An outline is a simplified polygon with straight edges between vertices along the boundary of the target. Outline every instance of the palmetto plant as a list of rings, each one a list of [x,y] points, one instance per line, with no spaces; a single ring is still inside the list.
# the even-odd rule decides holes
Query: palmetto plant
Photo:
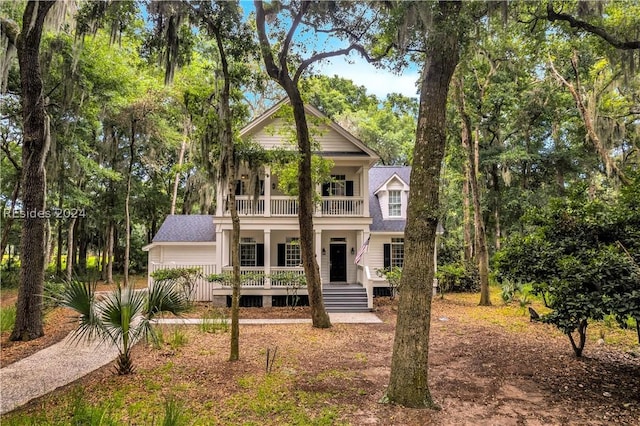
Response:
[[[79,313],[79,326],[73,333],[74,340],[81,341],[101,340],[106,343],[112,343],[118,347],[119,354],[116,365],[118,373],[122,375],[133,373],[131,350],[134,344],[141,338],[157,339],[151,323],[155,316],[164,312],[170,312],[177,315],[189,309],[191,305],[184,290],[174,282],[157,282],[147,290],[136,290],[131,286],[124,287],[118,286],[117,289],[100,299],[96,298],[96,283],[73,281],[67,284],[59,299],[60,304]]]

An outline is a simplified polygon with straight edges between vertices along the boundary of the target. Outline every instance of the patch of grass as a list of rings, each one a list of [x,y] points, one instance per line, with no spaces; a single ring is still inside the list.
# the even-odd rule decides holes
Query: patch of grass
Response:
[[[202,322],[199,326],[200,331],[207,333],[212,333],[214,334],[220,331],[221,332],[225,333],[229,330],[229,326],[226,320],[226,316],[222,310],[218,309],[213,309],[204,313],[202,318]]]
[[[165,399],[164,405],[164,417],[162,422],[162,426],[178,426],[185,425],[189,423],[189,417],[187,414],[183,403],[172,396]]]
[[[15,306],[10,306],[6,307],[0,308],[0,334],[12,330],[14,326],[16,318],[16,310]]]
[[[365,363],[367,363],[368,359],[366,354],[362,353],[356,353],[355,355],[355,359],[358,361]]]
[[[171,348],[175,350],[185,346],[188,342],[188,338],[184,330],[180,327],[176,327],[173,331],[168,342]]]
[[[282,373],[273,373],[265,376],[250,375],[239,378],[238,383],[243,390],[234,394],[225,401],[226,410],[218,414],[226,420],[221,424],[263,425],[268,418],[268,424],[284,424],[320,426],[335,425],[338,415],[336,407],[325,407],[330,395],[325,393],[307,392],[292,392],[294,376]]]

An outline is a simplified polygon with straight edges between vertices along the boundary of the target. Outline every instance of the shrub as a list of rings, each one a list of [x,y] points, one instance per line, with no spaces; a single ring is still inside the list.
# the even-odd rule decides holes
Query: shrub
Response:
[[[477,292],[480,288],[479,272],[476,263],[462,261],[455,263],[442,266],[438,272],[438,277],[439,285],[443,291],[452,292]]]
[[[12,330],[14,326],[16,317],[16,306],[9,306],[0,308],[0,334]]]
[[[5,289],[9,289],[18,288],[20,284],[20,270],[13,268],[2,268],[0,271],[0,288]]]

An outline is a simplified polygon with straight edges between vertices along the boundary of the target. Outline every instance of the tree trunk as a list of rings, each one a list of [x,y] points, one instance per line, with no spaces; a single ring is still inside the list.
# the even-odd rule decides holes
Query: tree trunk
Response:
[[[74,234],[74,230],[76,223],[77,218],[73,217],[75,218],[71,218],[68,229],[67,242],[67,252],[66,273],[66,277],[67,281],[71,281],[73,277],[73,272],[75,256]]]
[[[312,154],[310,137],[304,105],[298,85],[298,80],[292,79],[286,66],[287,54],[286,50],[280,53],[279,60],[282,68],[278,68],[272,56],[272,50],[265,29],[265,12],[261,2],[254,1],[256,8],[256,25],[262,54],[268,75],[278,83],[286,92],[291,104],[296,128],[296,135],[299,155],[298,172],[299,207],[298,216],[300,235],[301,258],[306,279],[313,327],[320,328],[331,328],[330,318],[325,309],[322,294],[321,279],[315,251],[315,233],[313,225],[313,195],[315,191],[313,187],[311,171]],[[293,22],[292,28],[299,24],[305,12],[309,8],[309,3],[303,3],[299,12]]]
[[[434,248],[439,207],[439,188],[440,170],[446,142],[446,112],[449,84],[458,62],[460,38],[462,27],[459,17],[461,2],[440,1],[438,5],[438,13],[433,14],[433,22],[426,36],[427,51],[422,75],[418,121],[405,233],[405,255],[391,368],[390,379],[386,397],[389,402],[416,408],[431,408],[436,406],[431,397],[428,384],[428,359],[430,320],[432,295]],[[422,3],[417,7],[432,7],[426,3]]]
[[[16,320],[10,339],[28,341],[44,335],[43,325],[42,296],[43,292],[47,242],[46,237],[47,220],[44,216],[46,205],[46,176],[45,163],[50,144],[49,119],[45,110],[45,100],[42,92],[43,84],[41,76],[39,60],[40,43],[46,15],[55,3],[51,1],[27,2],[23,17],[22,32],[18,35],[17,44],[22,95],[23,133],[22,164],[23,208],[26,215],[23,222],[21,240],[21,281],[16,308]]]
[[[87,272],[87,252],[89,243],[86,228],[86,222],[85,218],[80,217],[78,221],[78,232],[76,233],[77,237],[76,237],[78,249],[78,255],[77,270],[81,275],[85,275]]]
[[[219,96],[218,114],[220,123],[218,137],[221,147],[221,156],[220,167],[223,168],[222,176],[226,177],[228,198],[228,205],[232,220],[231,253],[233,270],[232,281],[232,309],[230,351],[230,361],[239,361],[239,305],[241,285],[240,256],[240,221],[236,206],[235,188],[237,171],[236,166],[236,155],[232,130],[232,119],[230,107],[230,79],[229,68],[222,35],[219,28],[213,27],[221,63],[223,78],[222,90]],[[189,126],[185,125],[185,143],[186,141],[186,130]]]
[[[479,135],[476,128],[474,146],[472,149],[471,126],[471,120],[466,110],[464,94],[464,85],[461,78],[457,81],[456,88],[456,101],[459,114],[462,122],[461,137],[462,146],[467,155],[466,162],[469,166],[469,184],[473,206],[474,214],[474,223],[475,255],[479,272],[481,296],[480,305],[485,306],[491,305],[489,294],[488,267],[488,252],[486,242],[486,235],[483,218],[481,212],[480,196],[477,175]]]
[[[173,189],[171,207],[170,212],[171,216],[175,214],[175,209],[177,200],[177,196],[180,178],[182,163],[183,165],[185,151],[186,149],[188,136],[190,125],[190,121],[187,117],[185,120],[183,132],[183,138],[179,155],[178,170],[175,177]],[[235,191],[234,194],[235,197]]]
[[[131,138],[129,147],[130,149],[129,156],[130,154],[127,181],[127,185],[125,201],[125,247],[123,267],[123,281],[125,287],[129,285],[129,271],[130,249],[131,230],[130,207],[130,203],[131,185],[135,151],[136,124],[137,120],[132,117],[131,126]]]
[[[325,308],[322,293],[321,279],[315,251],[315,233],[313,223],[313,195],[315,191],[312,184],[311,169],[312,154],[309,131],[303,101],[297,87],[290,87],[287,91],[292,106],[296,129],[298,148],[300,156],[298,167],[299,208],[298,215],[300,235],[301,256],[306,279],[313,326],[317,328],[328,328],[332,326]]]
[[[465,178],[463,182],[463,232],[464,254],[464,258],[465,262],[471,262],[475,253],[474,244],[472,237],[471,212],[469,188],[470,174],[468,160],[464,160],[464,168]]]
[[[480,195],[477,172],[477,167],[471,167],[471,178],[470,185],[474,211],[474,233],[476,241],[476,254],[480,283],[480,288],[481,296],[479,305],[484,306],[491,306],[489,290],[489,279],[488,250],[486,240],[486,229],[481,210]],[[479,163],[478,156],[479,158],[478,142],[479,136],[478,131],[476,128],[474,142],[474,150],[473,155],[475,165]],[[472,155],[470,151],[468,155]]]
[[[110,222],[108,228],[107,242],[106,257],[106,282],[110,284],[113,283],[113,270],[114,254],[115,224],[112,222]]]

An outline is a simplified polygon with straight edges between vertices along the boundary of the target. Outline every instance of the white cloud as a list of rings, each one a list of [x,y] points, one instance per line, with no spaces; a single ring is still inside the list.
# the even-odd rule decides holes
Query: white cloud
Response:
[[[406,70],[400,75],[387,71],[378,69],[361,58],[349,58],[339,57],[318,65],[316,67],[317,72],[330,76],[337,75],[343,78],[352,80],[355,84],[365,86],[370,94],[376,95],[379,99],[383,99],[390,93],[400,93],[408,97],[418,97],[417,92],[416,82],[419,76],[418,72],[412,69]]]

